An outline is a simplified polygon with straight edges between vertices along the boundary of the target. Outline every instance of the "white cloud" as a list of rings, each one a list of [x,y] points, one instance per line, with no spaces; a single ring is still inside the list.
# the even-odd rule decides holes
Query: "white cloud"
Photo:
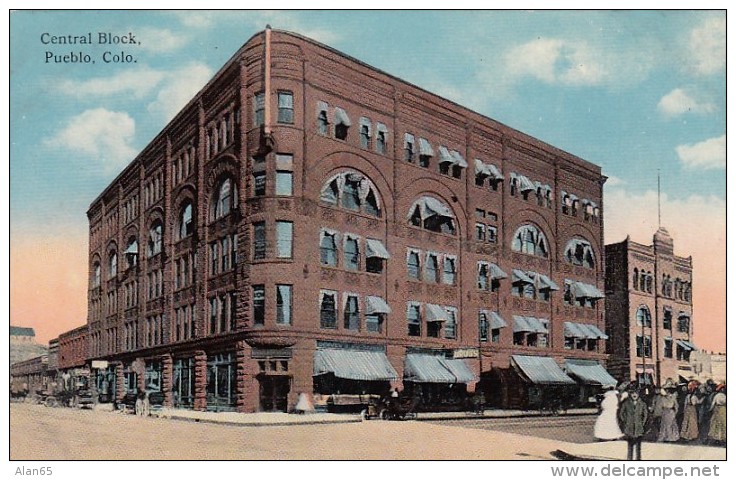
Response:
[[[726,21],[725,14],[706,19],[703,23],[691,30],[688,43],[689,65],[690,69],[696,74],[701,75],[708,75],[719,72],[725,68],[726,56]]]
[[[710,139],[691,145],[681,145],[676,147],[676,151],[681,162],[687,167],[693,168],[714,169],[724,169],[726,166],[726,135]]]
[[[713,196],[702,196],[694,195],[681,200],[670,199],[666,194],[661,198],[662,226],[668,230],[674,241],[675,254],[686,257],[693,256],[693,308],[698,318],[695,330],[695,343],[702,348],[718,349],[725,335],[726,313],[726,261],[726,203],[724,199]],[[653,234],[657,231],[657,191],[648,191],[642,194],[634,194],[620,188],[613,188],[604,192],[605,243],[621,242],[629,235],[632,241],[651,246]]]
[[[182,47],[188,43],[188,39],[184,36],[173,33],[171,30],[154,28],[142,28],[137,31],[137,39],[140,43],[139,47],[141,50],[158,53],[166,53],[174,51]]]
[[[171,120],[211,78],[214,73],[206,65],[199,63],[191,63],[173,71],[167,72],[165,80],[162,82],[162,86],[157,95],[155,100],[148,104],[147,109],[151,114],[158,115],[166,121]]]
[[[45,142],[47,146],[55,148],[63,148],[72,152],[77,152],[97,159],[102,169],[107,173],[115,171],[128,163],[134,158],[136,151],[130,144],[135,134],[135,121],[125,112],[115,112],[100,108],[85,111],[70,119],[67,125]]]
[[[213,11],[194,10],[182,10],[178,11],[172,12],[184,26],[192,28],[208,28],[217,23],[217,17],[222,13]]]
[[[606,67],[600,62],[600,55],[584,42],[572,42],[560,39],[539,39],[514,47],[505,54],[505,62],[508,73],[515,77],[530,76],[550,84],[577,85],[596,85],[601,83],[607,75]]]
[[[58,90],[67,95],[83,98],[91,96],[108,96],[121,94],[134,96],[136,98],[141,98],[150,93],[166,76],[165,72],[144,67],[132,70],[125,70],[115,75],[108,77],[99,77],[81,81],[69,80],[63,80],[58,85]]]
[[[712,113],[715,109],[715,105],[708,102],[698,102],[682,89],[678,88],[673,90],[661,98],[657,107],[660,112],[668,116],[677,116],[688,112],[693,113]]]

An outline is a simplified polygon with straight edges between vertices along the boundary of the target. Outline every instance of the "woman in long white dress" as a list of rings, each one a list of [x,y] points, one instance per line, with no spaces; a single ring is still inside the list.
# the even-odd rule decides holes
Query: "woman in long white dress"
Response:
[[[617,393],[615,389],[609,389],[604,394],[601,404],[601,412],[594,426],[594,435],[597,439],[604,440],[614,440],[619,439],[624,435],[618,424],[618,411],[619,401]]]

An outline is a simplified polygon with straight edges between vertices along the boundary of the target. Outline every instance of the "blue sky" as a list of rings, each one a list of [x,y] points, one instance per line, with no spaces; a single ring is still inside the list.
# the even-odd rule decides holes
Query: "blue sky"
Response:
[[[661,168],[663,192],[671,199],[684,199],[697,193],[725,197],[725,13],[700,11],[532,12],[510,11],[458,12],[256,12],[36,12],[15,12],[11,16],[11,210],[14,229],[47,226],[49,222],[84,223],[84,211],[94,197],[151,138],[189,97],[252,35],[268,24],[312,37],[383,70],[446,97],[602,166],[612,183],[637,194],[656,187],[656,171]],[[86,45],[43,45],[40,34],[79,35],[90,32],[133,33],[141,43],[138,47]],[[81,50],[96,59],[95,65],[45,63],[45,51],[62,54]],[[104,64],[98,57],[105,51],[134,53],[136,64]]]
[[[725,253],[726,11],[384,11],[378,12],[302,11],[178,11],[23,11],[10,14],[10,178],[11,246],[32,235],[52,235],[56,231],[74,232],[86,243],[86,210],[93,199],[232,55],[246,40],[270,23],[275,28],[294,31],[317,40],[380,69],[461,104],[601,166],[609,178],[604,199],[607,242],[622,240],[628,233],[638,242],[648,243],[657,227],[656,194],[658,168],[662,177],[662,222],[675,237],[675,253],[693,256],[711,276]],[[80,35],[90,32],[134,33],[140,46],[43,45],[41,34]],[[95,65],[45,63],[45,51],[61,54],[81,51],[96,59]],[[106,64],[100,59],[104,51],[133,53],[138,63]],[[709,252],[702,250],[704,235],[714,240]],[[721,265],[723,289],[725,300],[725,266]]]

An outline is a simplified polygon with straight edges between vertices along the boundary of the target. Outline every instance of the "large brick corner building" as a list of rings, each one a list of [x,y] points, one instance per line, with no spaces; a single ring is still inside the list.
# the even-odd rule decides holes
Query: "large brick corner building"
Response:
[[[480,383],[489,401],[503,406],[530,401],[521,384],[575,384],[565,373],[600,372],[604,359],[602,186],[605,180],[597,166],[301,36],[268,29],[249,40],[90,206],[89,358],[108,361],[116,396],[140,388],[162,392],[165,404],[196,409],[285,410],[294,406],[300,391],[313,395],[385,393],[390,386],[422,393],[426,403],[449,403]]]

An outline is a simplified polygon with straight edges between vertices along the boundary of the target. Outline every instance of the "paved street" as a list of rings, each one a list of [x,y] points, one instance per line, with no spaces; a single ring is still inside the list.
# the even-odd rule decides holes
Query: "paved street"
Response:
[[[590,443],[597,442],[593,434],[593,426],[596,419],[595,415],[582,415],[570,416],[563,415],[559,416],[504,418],[490,418],[445,420],[437,421],[436,423],[458,427],[506,432],[574,443]]]

